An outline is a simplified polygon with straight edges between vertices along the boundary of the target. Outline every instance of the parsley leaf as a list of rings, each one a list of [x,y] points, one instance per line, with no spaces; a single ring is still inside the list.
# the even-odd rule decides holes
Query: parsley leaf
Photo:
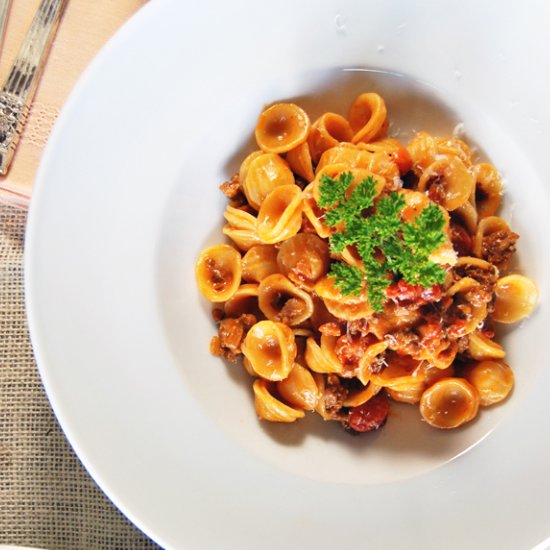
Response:
[[[376,182],[372,177],[368,177],[360,182],[352,191],[347,202],[353,210],[354,214],[359,215],[362,211],[371,207],[377,194],[376,187]]]
[[[443,229],[445,223],[444,214],[438,206],[432,203],[410,222],[403,221],[400,214],[405,206],[405,196],[394,192],[380,198],[375,205],[377,195],[376,180],[369,176],[349,191],[353,181],[353,173],[345,172],[335,179],[325,174],[321,177],[319,206],[325,209],[325,224],[339,229],[330,236],[330,248],[333,253],[341,253],[348,246],[355,246],[363,264],[362,268],[338,261],[332,263],[329,276],[335,279],[334,284],[345,295],[359,295],[365,286],[371,307],[376,311],[381,311],[386,300],[386,290],[395,276],[402,277],[407,283],[427,287],[444,282],[446,272],[442,267],[429,259],[431,253],[444,243],[446,239]],[[369,215],[364,214],[370,209]]]
[[[405,224],[403,228],[403,240],[411,249],[421,254],[428,254],[439,247],[446,240],[442,230],[444,223],[443,214],[438,206],[434,204],[430,204],[422,210],[422,212],[410,223]]]
[[[386,300],[386,289],[392,281],[388,274],[389,272],[387,264],[383,262],[381,263],[372,256],[370,256],[364,264],[365,274],[365,280],[367,284],[367,290],[370,304],[374,311],[381,311]]]
[[[345,295],[360,295],[363,285],[363,274],[361,270],[356,267],[343,262],[336,262],[331,265],[329,276],[335,277],[335,286]]]
[[[325,221],[326,225],[333,227],[352,218],[354,216],[359,216],[362,211],[372,206],[376,195],[376,188],[374,178],[367,178],[361,182],[349,193],[349,197],[346,197],[347,191],[353,182],[353,176],[351,172],[341,173],[337,180],[325,174],[321,175],[320,186],[320,199],[318,203],[321,208],[332,207],[325,213]]]
[[[321,208],[325,208],[328,206],[333,206],[340,201],[345,199],[345,193],[353,181],[353,176],[351,172],[341,173],[337,181],[331,177],[324,174],[321,176],[320,183],[320,199],[318,203]]]
[[[337,232],[332,235],[330,239],[330,249],[332,253],[338,254],[342,253],[346,247],[346,246],[354,244],[353,239],[349,238],[346,234]]]

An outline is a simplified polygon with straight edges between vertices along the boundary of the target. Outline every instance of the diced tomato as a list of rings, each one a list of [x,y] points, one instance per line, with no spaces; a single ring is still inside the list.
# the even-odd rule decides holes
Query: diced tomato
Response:
[[[455,322],[448,326],[447,333],[449,336],[457,338],[462,336],[464,331],[467,324],[466,320],[462,319],[457,319]]]
[[[373,431],[382,427],[386,422],[389,411],[389,404],[388,399],[384,392],[380,392],[365,403],[351,409],[349,417],[349,427],[354,431],[363,433]]]
[[[411,285],[403,280],[402,279],[397,282],[390,284],[386,290],[387,297],[395,301],[411,301],[419,297],[419,287]]]
[[[342,326],[336,322],[326,322],[318,327],[319,332],[328,336],[342,336]]]
[[[441,339],[442,333],[442,328],[441,323],[431,321],[419,325],[417,329],[419,333],[423,339],[434,339],[436,338]]]
[[[441,300],[443,292],[442,291],[442,287],[439,285],[434,285],[430,287],[422,287],[421,286],[422,290],[420,294],[420,298],[426,302],[436,302]]]
[[[419,306],[429,302],[434,302],[439,301],[442,297],[442,290],[440,285],[434,285],[430,287],[425,287],[418,285],[411,285],[402,279],[397,282],[392,284],[387,288],[386,293],[387,297],[400,304],[414,304]]]
[[[360,335],[350,335],[346,334],[337,339],[335,347],[335,353],[340,361],[344,366],[357,365],[360,359],[368,347],[377,341],[375,335],[369,334],[363,337]]]
[[[481,332],[486,338],[493,339],[495,336],[495,332],[493,324],[490,318],[486,318],[481,328]]]
[[[412,166],[412,159],[406,148],[402,147],[392,152],[390,156],[399,168],[400,176],[402,176],[411,170]]]
[[[428,197],[434,202],[441,205],[444,204],[445,199],[447,195],[444,187],[441,182],[441,178],[438,176],[429,182],[429,187],[427,193]]]

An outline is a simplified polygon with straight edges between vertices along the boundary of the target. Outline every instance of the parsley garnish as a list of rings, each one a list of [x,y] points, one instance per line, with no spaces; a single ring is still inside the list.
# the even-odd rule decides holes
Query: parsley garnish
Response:
[[[330,236],[331,252],[340,253],[349,245],[354,245],[364,263],[364,270],[339,261],[332,263],[329,276],[335,279],[334,285],[345,295],[359,295],[365,285],[369,301],[375,312],[381,311],[386,298],[386,290],[394,276],[402,277],[409,284],[427,287],[444,282],[446,272],[443,268],[429,259],[430,254],[445,242],[443,213],[436,204],[431,203],[411,222],[403,221],[400,214],[405,206],[404,196],[395,192],[380,198],[375,207],[376,181],[370,176],[364,179],[350,193],[348,190],[353,181],[352,172],[339,174],[338,180],[324,174],[321,178],[319,206],[326,209],[325,224],[338,230]]]

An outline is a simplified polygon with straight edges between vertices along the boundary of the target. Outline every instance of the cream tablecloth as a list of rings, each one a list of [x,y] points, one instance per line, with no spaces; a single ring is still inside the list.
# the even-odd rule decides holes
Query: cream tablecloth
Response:
[[[61,109],[77,80],[98,51],[113,34],[147,0],[68,0],[60,25],[45,66],[28,119],[8,175],[0,178],[0,201],[27,207],[31,195],[35,176],[42,152]],[[6,36],[0,51],[0,86],[8,75],[12,63],[41,0],[13,0],[6,29]]]

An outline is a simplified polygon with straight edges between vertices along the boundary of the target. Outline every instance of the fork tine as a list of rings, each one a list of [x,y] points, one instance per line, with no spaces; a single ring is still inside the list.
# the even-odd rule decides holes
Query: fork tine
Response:
[[[20,135],[23,130],[45,61],[67,0],[42,0],[25,37],[5,83],[0,92],[0,175],[6,174],[14,154]]]
[[[6,25],[8,12],[11,4],[11,0],[0,0],[0,49],[3,43]]]

